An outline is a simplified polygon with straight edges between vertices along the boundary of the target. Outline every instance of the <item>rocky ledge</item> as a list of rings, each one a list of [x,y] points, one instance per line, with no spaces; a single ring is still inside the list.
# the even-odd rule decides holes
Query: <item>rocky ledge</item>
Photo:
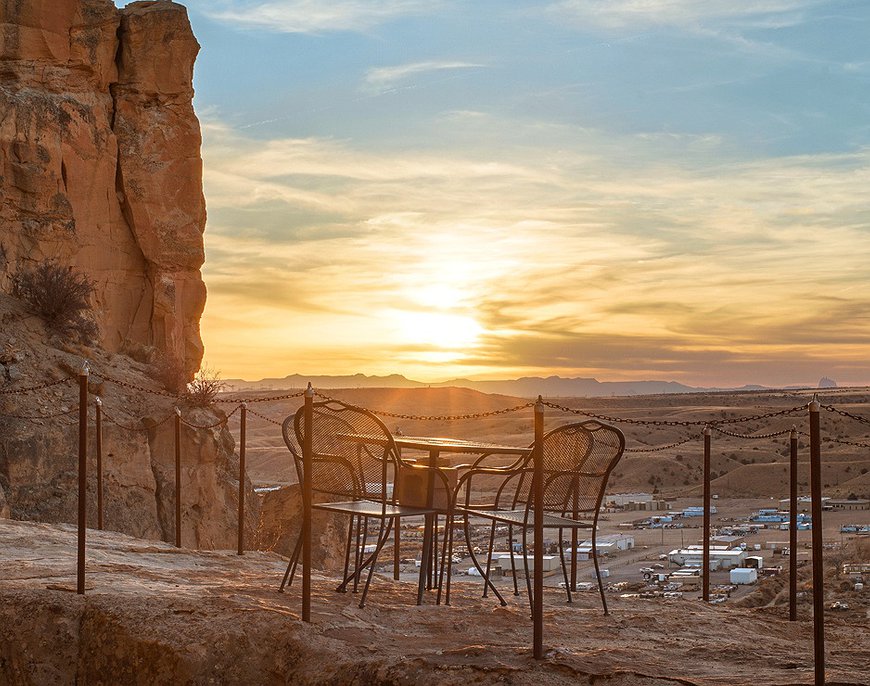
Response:
[[[780,686],[812,683],[812,623],[807,615],[795,623],[787,622],[781,608],[745,609],[678,601],[668,602],[612,598],[611,616],[604,618],[593,594],[582,594],[571,607],[556,588],[545,597],[545,660],[535,662],[530,653],[531,627],[523,597],[511,598],[507,608],[481,596],[478,584],[457,583],[452,606],[414,605],[414,586],[377,577],[366,609],[357,608],[357,595],[334,593],[335,579],[313,576],[312,624],[301,623],[299,584],[282,595],[276,590],[287,559],[272,553],[197,552],[111,533],[88,531],[87,593],[75,594],[75,532],[72,527],[1,520],[0,535],[0,683],[20,685],[85,683],[172,684],[531,684],[605,684],[615,686],[729,685]],[[827,629],[828,685],[866,685],[866,667],[870,662],[867,626],[853,626],[830,617]]]

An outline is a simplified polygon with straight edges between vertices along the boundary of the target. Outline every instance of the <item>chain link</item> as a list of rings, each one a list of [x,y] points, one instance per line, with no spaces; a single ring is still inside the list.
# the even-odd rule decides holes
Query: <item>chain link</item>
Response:
[[[642,448],[627,448],[623,451],[626,453],[648,453],[665,451],[679,446],[685,444],[694,439],[698,436],[691,436],[680,441],[666,445],[654,447]]]
[[[822,442],[827,441],[845,445],[847,445],[865,448],[870,448],[870,444],[858,442],[844,440],[832,437],[827,437],[822,440],[821,438]]]
[[[247,411],[250,414],[252,414],[269,423],[279,426],[283,426],[283,421],[277,421],[250,408],[248,408]]]
[[[271,402],[282,400],[297,398],[304,395],[305,391],[294,392],[296,393],[259,398],[237,398],[217,399],[215,403],[244,403]]]
[[[23,415],[9,414],[1,413],[0,417],[15,419],[32,420],[52,419],[53,418],[69,416],[73,414],[77,414],[79,412],[79,408],[77,407],[72,409],[44,415]]]
[[[835,407],[831,405],[821,405],[821,408],[829,412],[835,413],[845,417],[850,418],[859,422],[867,424],[870,424],[870,419],[856,415],[854,415],[844,410]]]
[[[806,410],[806,405],[791,408],[762,414],[757,414],[741,418],[713,420],[678,421],[668,420],[642,420],[617,417],[589,412],[560,405],[545,400],[543,404],[548,407],[565,412],[589,417],[611,423],[622,423],[634,425],[653,426],[677,426],[682,427],[705,426],[714,426],[720,424],[731,424],[762,420],[780,416],[785,416]]]
[[[117,379],[106,374],[104,372],[94,371],[93,374],[104,380],[128,389],[178,400],[179,395],[170,393],[166,391],[150,389],[134,384]]]
[[[66,378],[34,386],[15,389],[4,389],[0,390],[0,395],[8,395],[23,394],[38,390],[44,389],[71,382],[72,378]]]
[[[227,425],[229,419],[235,412],[239,410],[240,406],[237,406],[232,412],[216,422],[208,425],[198,425],[188,421],[182,417],[180,422],[191,428],[204,430],[216,428],[223,425],[223,426]]]
[[[746,439],[767,439],[791,433],[792,429],[787,429],[775,432],[772,432],[764,434],[753,435],[741,434],[729,431],[713,424],[710,425],[712,430],[722,434],[737,438]]]
[[[315,391],[315,395],[327,401],[332,401],[341,402],[353,408],[370,412],[379,416],[410,420],[433,421],[453,421],[484,418],[506,414],[514,412],[534,406],[535,402],[531,401],[514,407],[479,413],[471,413],[460,415],[415,415],[373,410],[328,396],[319,392]]]
[[[123,429],[136,432],[146,433],[170,420],[174,415],[174,413],[168,415],[151,426],[139,427],[127,425],[117,420],[108,413],[104,406],[101,411],[103,416],[107,418],[110,422]]]

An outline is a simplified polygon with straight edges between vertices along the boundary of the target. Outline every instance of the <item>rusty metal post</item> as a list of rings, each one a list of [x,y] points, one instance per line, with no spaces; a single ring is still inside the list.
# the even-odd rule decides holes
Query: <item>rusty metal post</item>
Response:
[[[532,607],[533,623],[533,651],[535,659],[543,659],[543,560],[544,544],[543,511],[544,476],[543,471],[543,445],[544,405],[540,395],[534,407],[534,423],[535,447],[533,457],[533,475],[534,539],[534,557]]]
[[[100,531],[104,529],[103,503],[103,475],[102,452],[102,403],[101,399],[98,395],[95,400],[96,465],[97,477],[97,527]]]
[[[245,496],[245,481],[246,469],[245,465],[246,453],[246,422],[247,406],[245,402],[242,402],[240,408],[240,432],[239,455],[239,483],[238,506],[238,544],[237,555],[243,555],[244,549]]]
[[[810,470],[812,529],[812,577],[813,599],[814,651],[815,685],[819,686],[825,684],[824,618],[823,546],[822,525],[822,501],[820,434],[820,403],[816,394],[809,404],[810,432]]]
[[[181,547],[181,449],[180,445],[181,423],[181,410],[178,408],[175,409],[175,543],[176,547]]]
[[[797,476],[798,441],[797,429],[793,426],[790,436],[790,503],[789,546],[789,621],[796,621],[797,617],[796,603],[797,585]]]
[[[87,432],[88,427],[87,419],[88,386],[89,372],[86,361],[79,374],[79,446],[78,479],[78,523],[77,558],[77,594],[85,594],[85,559],[86,537],[86,499],[87,477],[87,445],[88,441]]]
[[[703,430],[704,442],[703,487],[703,546],[702,559],[703,587],[702,596],[704,601],[710,601],[710,524],[711,490],[710,478],[711,472],[711,428],[707,426]]]
[[[314,391],[309,381],[305,394],[303,453],[303,472],[302,495],[303,502],[302,531],[303,546],[302,551],[303,576],[302,583],[302,619],[306,622],[311,622],[311,571],[312,549],[312,474],[313,442],[312,438],[313,424],[313,403]]]

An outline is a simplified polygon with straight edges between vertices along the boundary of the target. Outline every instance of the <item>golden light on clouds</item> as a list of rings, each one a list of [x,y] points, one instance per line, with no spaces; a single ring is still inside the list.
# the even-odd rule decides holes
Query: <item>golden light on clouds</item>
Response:
[[[870,240],[862,198],[870,182],[870,153],[805,156],[701,167],[662,154],[664,145],[706,154],[712,141],[634,139],[630,161],[607,156],[613,144],[587,131],[574,150],[515,149],[498,153],[462,150],[370,152],[336,140],[254,140],[218,123],[205,125],[206,190],[209,206],[205,276],[210,295],[203,323],[207,362],[226,376],[257,378],[290,374],[402,373],[425,382],[472,375],[504,378],[530,374],[669,379],[702,385],[815,381],[824,373],[844,382],[867,380],[866,355]],[[488,127],[513,124],[489,120]]]

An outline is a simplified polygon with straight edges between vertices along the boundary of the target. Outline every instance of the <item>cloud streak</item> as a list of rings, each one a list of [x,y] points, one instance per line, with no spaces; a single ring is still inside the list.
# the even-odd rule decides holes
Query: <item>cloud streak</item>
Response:
[[[288,0],[267,2],[236,0],[223,0],[203,9],[204,14],[215,20],[244,28],[255,28],[285,33],[318,34],[333,32],[365,32],[379,25],[406,15],[432,13],[442,4],[436,0]]]
[[[369,69],[365,76],[365,82],[366,88],[378,91],[385,91],[411,78],[425,73],[451,71],[485,67],[486,65],[477,63],[457,61],[425,61],[386,67],[381,67]]]
[[[682,28],[724,24],[758,28],[780,28],[802,23],[806,9],[822,6],[821,0],[711,0],[701,3],[690,0],[564,0],[549,5],[547,10],[551,15],[581,25],[595,25],[613,29],[634,28],[646,26],[673,26]]]

